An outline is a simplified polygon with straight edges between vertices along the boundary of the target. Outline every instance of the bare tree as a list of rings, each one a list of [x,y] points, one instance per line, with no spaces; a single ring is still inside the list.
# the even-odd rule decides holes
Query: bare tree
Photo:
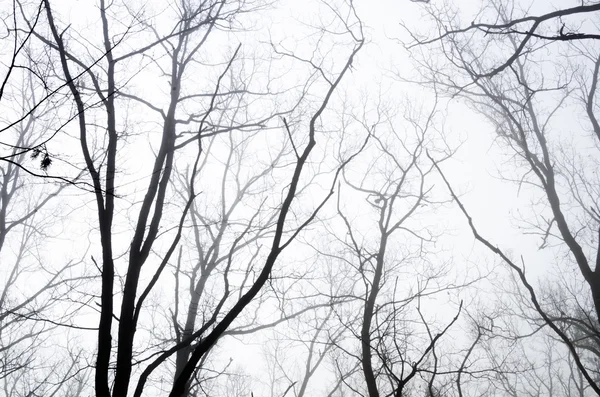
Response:
[[[20,56],[20,51],[27,52],[30,44],[15,39],[21,47],[15,49],[13,61],[5,78],[2,88],[3,97],[2,106],[8,115],[19,115],[17,122],[9,120],[2,132],[3,141],[0,168],[0,272],[1,281],[0,296],[0,377],[5,395],[12,396],[39,394],[65,393],[78,382],[73,378],[80,370],[83,377],[87,366],[75,357],[86,355],[82,349],[68,349],[59,337],[68,330],[79,327],[74,315],[86,304],[85,299],[75,304],[81,296],[79,289],[91,279],[79,269],[81,252],[55,253],[50,259],[47,255],[53,244],[60,244],[60,229],[68,217],[65,209],[58,207],[56,197],[64,192],[69,185],[76,182],[78,177],[67,181],[45,178],[50,162],[46,144],[48,130],[56,128],[54,104],[65,103],[57,98],[45,101],[39,99],[46,93],[45,81],[41,76],[22,71],[35,69],[34,59]],[[62,168],[60,163],[55,167]]]
[[[595,173],[599,145],[594,101],[597,76],[597,34],[587,32],[587,26],[598,17],[598,4],[583,4],[570,8],[559,9],[539,16],[531,16],[520,11],[518,3],[491,1],[486,3],[471,26],[461,27],[459,15],[447,7],[441,15],[434,7],[428,9],[438,29],[438,35],[429,40],[415,36],[410,48],[424,44],[437,47],[443,57],[436,59],[415,58],[422,68],[421,80],[451,95],[465,98],[472,107],[486,117],[495,130],[497,140],[512,156],[512,169],[502,176],[515,183],[532,198],[533,205],[520,221],[527,233],[540,236],[539,249],[552,252],[563,260],[557,264],[564,278],[574,266],[587,285],[591,300],[575,295],[573,300],[582,305],[579,312],[562,315],[556,303],[525,274],[525,261],[521,257],[521,263],[480,233],[475,223],[484,220],[472,219],[444,176],[453,197],[468,220],[475,237],[513,269],[525,289],[542,327],[549,327],[569,349],[574,363],[591,388],[598,394],[600,390],[594,374],[595,366],[578,343],[584,343],[572,325],[583,327],[587,338],[595,338],[600,310],[598,271],[598,185]],[[574,128],[564,135],[561,120],[565,109],[586,115],[588,127]],[[595,313],[594,318],[588,316],[592,306]],[[555,294],[561,289],[554,287],[549,289]]]
[[[55,56],[74,105],[69,116],[77,120],[78,141],[86,175],[94,196],[101,256],[91,258],[101,277],[94,388],[96,396],[143,395],[156,371],[164,371],[175,357],[173,380],[165,387],[172,396],[199,395],[205,362],[217,342],[262,292],[280,255],[312,221],[333,194],[338,174],[357,153],[349,153],[325,176],[330,187],[321,192],[317,205],[303,215],[295,209],[297,198],[310,188],[312,178],[307,168],[323,128],[322,117],[363,43],[362,27],[351,2],[330,9],[333,25],[320,32],[328,44],[315,43],[345,50],[343,61],[323,57],[309,59],[274,43],[271,47],[274,54],[285,61],[308,67],[307,78],[289,107],[279,110],[269,102],[271,75],[250,84],[252,71],[242,45],[219,52],[209,60],[204,57],[222,39],[232,39],[234,30],[243,28],[245,16],[268,5],[262,2],[193,1],[183,0],[170,3],[167,18],[150,9],[100,1],[98,9],[99,22],[86,28],[99,34],[94,37],[83,34],[79,26],[62,20],[61,7],[46,0],[44,4],[49,32],[35,36]],[[171,308],[172,335],[165,340],[145,321],[154,321],[156,294],[168,268],[174,269],[174,304]],[[272,157],[248,173],[243,168],[244,146],[256,145],[279,141],[281,150],[268,148],[257,153]],[[168,88],[162,95],[134,84],[151,72],[164,79]],[[122,175],[124,162],[136,153],[145,176],[142,180],[130,180]],[[128,107],[150,111],[148,132],[130,125],[137,116],[126,111]],[[273,178],[281,188],[281,197],[274,200],[260,184]],[[180,250],[183,235],[191,237],[194,254]],[[220,189],[212,191],[213,172],[221,168]],[[291,121],[273,127],[273,121],[288,113]],[[118,231],[124,218],[131,224],[122,237]],[[150,141],[150,157],[140,153],[145,141]],[[184,277],[188,286],[186,296],[180,295]],[[245,206],[246,213],[237,214],[237,207]],[[258,242],[270,247],[260,252]]]
[[[458,373],[452,346],[443,347],[443,340],[461,312],[461,304],[456,302],[457,312],[440,324],[432,320],[422,308],[435,300],[437,296],[459,290],[470,282],[465,278],[450,285],[444,284],[450,279],[448,263],[430,251],[440,232],[428,217],[440,203],[433,196],[433,167],[425,155],[427,149],[449,158],[453,154],[435,129],[435,120],[438,115],[435,105],[428,111],[408,101],[401,103],[405,108],[404,118],[396,116],[396,107],[379,97],[376,101],[365,100],[359,104],[361,111],[348,106],[339,112],[341,143],[338,148],[339,155],[352,148],[355,131],[364,131],[372,136],[370,143],[345,171],[337,195],[336,217],[322,220],[323,227],[330,232],[328,240],[311,243],[319,261],[329,264],[328,288],[321,287],[321,295],[335,297],[341,302],[334,305],[327,337],[320,342],[319,357],[331,346],[328,371],[336,376],[329,395],[359,394],[372,396],[387,395],[406,396],[422,387],[433,396],[452,382]],[[308,377],[287,374],[288,384],[296,381],[302,386],[292,388],[299,396]],[[310,373],[314,339],[310,341],[306,363],[306,374]],[[318,336],[321,328],[317,326],[311,335]],[[339,335],[334,332],[340,325],[343,332]],[[453,356],[448,361],[441,355]]]
[[[471,306],[469,334],[472,342],[460,368],[460,376],[456,379],[458,394],[464,396],[486,393],[489,395],[584,396],[596,394],[578,369],[569,349],[553,330],[548,327],[531,302],[530,297],[522,288],[520,279],[513,274],[505,274],[498,268],[495,280],[488,279],[488,284],[478,292],[476,301]],[[565,319],[564,309],[557,310],[548,308],[548,312],[556,324],[561,324],[560,315]],[[560,302],[559,307],[570,299],[557,291],[565,291],[561,288],[555,288],[552,294]],[[591,364],[590,356],[578,348],[578,355],[587,363]],[[572,331],[561,327],[562,331],[569,335],[570,339],[575,341]],[[596,377],[594,370],[591,365],[587,368]]]

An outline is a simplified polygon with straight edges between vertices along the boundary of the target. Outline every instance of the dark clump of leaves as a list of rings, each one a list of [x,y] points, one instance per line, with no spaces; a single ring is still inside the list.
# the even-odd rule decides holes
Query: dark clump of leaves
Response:
[[[40,168],[44,171],[45,171],[49,168],[52,163],[52,160],[46,148],[37,147],[32,150],[31,157],[32,159],[36,159],[40,158]]]

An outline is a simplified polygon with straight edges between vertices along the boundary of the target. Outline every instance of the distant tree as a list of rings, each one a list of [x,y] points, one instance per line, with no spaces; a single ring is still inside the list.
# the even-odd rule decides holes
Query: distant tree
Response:
[[[344,166],[356,155],[351,153],[336,164],[325,180],[329,187],[318,192],[317,205],[303,213],[295,208],[299,196],[311,187],[310,167],[323,127],[322,116],[364,42],[361,24],[351,3],[341,3],[343,12],[329,8],[331,26],[316,31],[322,36],[309,51],[344,51],[343,58],[314,57],[310,60],[277,44],[271,46],[274,71],[279,58],[283,65],[308,66],[304,81],[282,84],[270,74],[253,79],[252,62],[260,62],[245,53],[243,44],[233,48],[223,47],[221,42],[235,39],[234,32],[244,30],[247,15],[266,9],[268,3],[239,1],[171,1],[165,14],[146,6],[99,1],[97,25],[86,26],[88,34],[75,22],[62,19],[63,4],[44,3],[49,33],[37,37],[55,56],[74,105],[68,116],[77,120],[78,140],[87,180],[93,188],[101,256],[92,258],[100,273],[97,355],[94,367],[94,391],[97,397],[141,395],[152,387],[171,396],[202,395],[203,373],[209,353],[265,288],[279,256],[311,222],[333,194],[335,182]],[[173,301],[157,301],[169,268],[175,270]],[[170,310],[171,333],[166,338],[153,323]],[[125,161],[146,175],[142,180],[128,180],[123,174]],[[184,236],[189,237],[194,253],[178,250]],[[166,83],[151,90],[141,85],[149,78]],[[252,158],[243,147],[252,146],[261,157]],[[261,185],[276,182],[278,195]],[[167,385],[157,381],[173,369]],[[254,168],[242,169],[246,155]],[[130,224],[122,233],[117,231],[125,220]],[[250,212],[236,214],[238,205]],[[271,92],[271,86],[280,87],[283,92]],[[262,252],[259,243],[269,245]]]
[[[0,107],[3,113],[0,123],[1,144],[0,161],[9,163],[30,175],[54,181],[78,184],[79,170],[66,167],[62,158],[63,166],[53,173],[50,168],[57,153],[52,150],[52,141],[63,133],[67,123],[57,123],[61,109],[68,101],[64,96],[68,82],[57,77],[56,70],[48,51],[36,45],[36,39],[46,27],[45,20],[44,1],[30,1],[8,0],[2,2],[1,17],[5,31],[0,38],[3,44],[0,53],[3,65],[0,81]],[[35,140],[30,138],[23,140],[21,135],[12,132],[25,124],[28,129],[35,128]],[[30,156],[35,162],[27,163],[17,161],[19,156],[24,154]],[[45,123],[46,130],[30,125],[43,123]],[[81,76],[77,75],[72,78],[78,80]],[[37,167],[32,166],[36,162]]]
[[[556,9],[536,17],[520,10],[517,2],[486,1],[472,24],[461,23],[459,14],[449,6],[430,5],[425,8],[437,27],[437,33],[428,38],[413,36],[414,41],[406,46],[412,49],[425,45],[434,53],[441,54],[439,58],[415,56],[421,72],[420,81],[454,97],[464,98],[473,109],[485,116],[496,132],[496,141],[511,155],[510,164],[514,167],[502,177],[519,185],[521,191],[530,195],[533,205],[522,213],[521,225],[528,233],[540,236],[539,249],[553,252],[560,260],[559,266],[565,277],[573,269],[578,269],[578,280],[586,283],[592,300],[574,294],[571,302],[580,304],[581,310],[561,316],[556,305],[525,273],[525,262],[519,263],[508,254],[505,247],[498,247],[479,233],[476,225],[485,219],[472,219],[451,187],[451,181],[445,180],[477,239],[513,269],[529,297],[532,307],[542,321],[570,350],[574,363],[595,393],[600,394],[600,386],[594,374],[595,364],[586,359],[581,346],[582,341],[573,328],[575,324],[588,335],[597,335],[600,315],[600,253],[598,249],[600,224],[598,168],[600,141],[596,100],[599,59],[598,35],[594,24],[600,14],[600,5],[592,3]],[[561,121],[561,117],[572,118],[577,114],[580,125]],[[587,316],[588,308],[594,308],[594,318]],[[550,290],[555,294],[561,290],[556,287]]]
[[[352,147],[356,137],[368,133],[371,137],[369,144],[343,172],[343,178],[338,188],[335,214],[324,216],[320,223],[329,233],[325,240],[320,234],[308,243],[315,250],[314,261],[320,263],[321,273],[311,273],[311,294],[332,299],[331,313],[323,319],[327,332],[322,332],[323,326],[315,324],[314,331],[301,326],[298,336],[291,330],[278,333],[279,346],[292,333],[286,345],[288,349],[274,355],[281,392],[290,384],[295,396],[301,396],[306,389],[305,384],[311,381],[309,376],[320,364],[321,372],[332,374],[327,384],[318,389],[330,396],[357,395],[377,396],[382,395],[409,396],[424,390],[435,394],[452,387],[459,373],[458,368],[465,352],[451,344],[452,329],[459,317],[462,305],[456,301],[456,312],[442,320],[433,320],[423,308],[440,299],[446,301],[449,295],[460,291],[476,279],[465,275],[456,279],[451,270],[451,264],[433,249],[442,231],[437,225],[431,224],[432,212],[443,204],[436,199],[433,191],[434,167],[426,156],[428,150],[448,159],[453,153],[435,127],[439,115],[435,103],[429,111],[407,100],[395,105],[381,97],[373,101],[363,100],[354,109],[349,98],[338,115],[342,128],[338,133],[342,142],[337,153],[341,156]],[[302,355],[306,371],[287,369],[285,356]]]
[[[349,171],[344,173],[344,186],[338,193],[338,213],[346,230],[345,238],[337,238],[342,247],[341,259],[356,270],[357,281],[354,292],[362,306],[356,334],[360,341],[360,357],[362,372],[369,396],[389,395],[402,396],[419,375],[427,378],[428,390],[434,390],[434,379],[439,369],[436,348],[446,332],[457,319],[460,311],[442,328],[433,331],[420,309],[420,300],[445,290],[440,280],[445,276],[445,263],[433,264],[427,251],[439,232],[416,220],[423,211],[431,212],[438,203],[433,199],[430,175],[434,169],[425,156],[427,149],[438,151],[445,159],[453,153],[447,148],[438,149],[434,144],[444,140],[437,137],[434,124],[437,113],[436,102],[429,112],[415,105],[407,106],[403,121],[390,110],[379,108],[371,127],[365,121],[362,126],[373,135],[372,143],[360,158],[366,162],[365,172]],[[361,207],[376,220],[367,230],[377,230],[376,234],[363,232],[364,228],[356,217],[356,204],[352,205],[354,215],[349,215],[344,196],[355,198],[362,196],[369,208]],[[404,268],[412,268],[411,277],[405,280],[401,275]],[[373,223],[365,220],[363,226]],[[416,329],[419,322],[423,329]]]
[[[45,80],[26,71],[36,68],[35,60],[15,51],[15,59],[4,80],[0,105],[7,118],[19,114],[20,120],[9,119],[1,134],[3,140],[0,155],[0,376],[4,396],[19,396],[60,394],[77,387],[78,382],[84,383],[87,366],[78,356],[85,356],[85,349],[69,348],[60,338],[69,330],[78,327],[75,317],[79,310],[87,304],[84,300],[76,303],[82,295],[77,291],[91,279],[80,269],[82,252],[62,253],[52,247],[62,244],[60,228],[64,227],[66,211],[57,206],[57,197],[78,180],[78,175],[69,180],[58,178],[46,178],[47,131],[56,128],[54,104],[64,104],[64,100],[39,101],[46,91]],[[22,52],[28,52],[29,42],[23,42]]]
[[[378,47],[376,27],[365,28],[353,0],[311,0],[306,3],[261,0],[79,1],[0,0],[0,61],[0,229],[0,389],[8,396],[217,396],[327,397],[552,396],[600,395],[600,124],[597,120],[597,82],[600,71],[600,35],[595,32],[600,5],[587,1],[535,14],[510,1],[486,0],[474,19],[459,21],[468,4],[457,10],[438,1],[414,0],[431,20],[404,21],[417,77],[390,76],[378,62],[371,71],[361,70],[363,46]],[[500,177],[516,185],[532,204],[519,210],[519,233],[537,236],[539,252],[553,260],[537,281],[524,268],[532,259],[519,256],[485,236],[457,190],[451,168],[458,144],[445,130],[445,99],[460,99],[487,119],[505,156]],[[491,277],[478,262],[473,268],[455,259],[445,218],[454,200],[478,242],[502,260]],[[255,356],[240,364],[231,346],[248,343],[265,354],[265,369]],[[407,79],[421,85],[403,101]],[[291,5],[289,18],[277,23]]]

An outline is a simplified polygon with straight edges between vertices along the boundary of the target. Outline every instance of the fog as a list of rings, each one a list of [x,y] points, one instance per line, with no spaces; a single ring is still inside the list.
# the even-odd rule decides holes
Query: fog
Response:
[[[600,396],[600,150],[597,96],[600,65],[600,3],[499,0],[292,1],[286,0],[52,1],[0,0],[2,23],[0,113],[0,396],[196,396],[269,397],[341,396]]]

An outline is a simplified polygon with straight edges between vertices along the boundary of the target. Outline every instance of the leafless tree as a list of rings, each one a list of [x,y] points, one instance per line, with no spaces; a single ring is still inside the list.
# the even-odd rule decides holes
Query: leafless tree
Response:
[[[222,337],[260,294],[270,278],[279,256],[312,221],[332,195],[338,175],[356,153],[347,154],[328,174],[328,186],[315,206],[304,215],[295,210],[296,200],[311,184],[306,169],[317,144],[323,124],[322,117],[363,43],[362,27],[351,2],[341,4],[343,12],[330,8],[333,24],[321,34],[332,39],[326,44],[346,51],[342,62],[324,57],[309,59],[276,44],[271,47],[276,57],[308,68],[307,78],[289,107],[279,110],[264,96],[276,96],[270,91],[271,75],[250,84],[252,73],[242,45],[216,53],[209,61],[204,57],[221,40],[235,37],[230,33],[243,26],[244,16],[268,6],[262,2],[193,1],[183,0],[170,3],[168,17],[148,8],[135,9],[126,2],[109,4],[102,0],[98,6],[99,25],[86,27],[99,33],[93,39],[62,20],[61,7],[44,0],[49,34],[35,36],[55,55],[75,106],[68,117],[76,118],[80,151],[95,200],[101,256],[90,259],[100,272],[99,311],[94,389],[97,396],[141,395],[152,384],[173,396],[200,395],[205,360]],[[168,268],[175,270],[174,307],[162,306],[171,312],[172,335],[160,339],[151,322],[155,320],[157,293]],[[122,176],[122,162],[135,153],[146,178],[130,181]],[[135,84],[148,73],[165,78],[168,88],[162,95]],[[243,169],[244,146],[253,145],[270,161],[255,160],[254,174]],[[146,109],[148,130],[130,126],[135,116],[127,112],[127,107]],[[154,382],[152,377],[170,366],[172,356],[176,360],[172,380],[164,387]],[[259,184],[274,179],[283,191],[276,199]],[[129,218],[130,228],[125,231],[127,244],[117,231],[123,218]],[[180,251],[183,236],[190,236],[194,253]],[[150,141],[151,157],[140,153],[145,141]],[[282,149],[260,148],[261,144],[279,142]],[[215,190],[213,171],[222,174]],[[237,215],[237,206],[254,211]],[[260,252],[258,242],[270,247]],[[308,96],[320,98],[308,103]],[[289,114],[290,122],[280,117]]]
[[[459,290],[470,282],[465,278],[451,285],[444,283],[450,279],[448,263],[431,250],[440,230],[428,218],[441,203],[433,198],[433,166],[424,154],[429,150],[449,158],[453,152],[435,129],[435,118],[439,117],[435,104],[429,112],[409,101],[399,104],[407,109],[404,118],[397,116],[397,104],[391,105],[380,97],[374,101],[365,100],[358,106],[361,110],[346,108],[339,112],[341,144],[337,150],[340,155],[351,148],[355,131],[364,131],[372,136],[370,143],[345,171],[337,195],[336,217],[327,217],[321,222],[331,238],[310,244],[316,252],[316,260],[327,264],[329,285],[320,294],[346,300],[333,306],[327,337],[320,342],[319,354],[325,354],[325,347],[334,346],[329,353],[330,371],[336,378],[329,395],[353,394],[374,396],[385,395],[406,396],[422,387],[429,393],[439,394],[446,384],[458,374],[456,361],[443,358],[453,347],[442,347],[442,342],[458,318],[462,305],[456,301],[456,312],[442,323],[434,322],[421,307],[434,301],[436,296]],[[287,384],[297,381],[303,385],[307,378],[287,374]],[[331,331],[336,321],[344,332],[339,335]],[[307,374],[311,366],[311,347],[306,362]],[[299,395],[303,387],[293,387],[294,392]],[[318,337],[320,327],[310,334]]]
[[[412,41],[405,44],[417,66],[416,81],[432,91],[399,101],[404,82],[358,98],[360,52],[369,38],[352,0],[314,1],[310,20],[294,14],[299,30],[259,24],[281,13],[270,0],[173,0],[166,2],[105,1],[76,14],[81,2],[12,0],[2,13],[6,33],[1,38],[4,70],[0,91],[0,254],[3,288],[0,292],[0,376],[5,395],[187,396],[356,396],[585,396],[600,392],[599,175],[600,127],[595,100],[600,61],[594,22],[600,6],[586,3],[534,15],[512,3],[488,0],[472,24],[461,24],[458,11],[437,2],[416,0],[428,12],[434,29],[423,36],[405,22]],[[507,159],[501,177],[517,185],[533,202],[518,221],[526,234],[539,237],[539,250],[552,256],[557,276],[548,269],[540,283],[524,271],[527,261],[487,238],[455,189],[446,161],[456,153],[444,130],[443,97],[465,99],[471,108],[486,116]],[[510,277],[482,281],[485,274],[456,263],[443,245],[445,231],[439,219],[454,200],[476,238],[508,267]],[[228,353],[228,343],[250,342],[266,347],[269,381],[259,382]],[[63,233],[73,247],[47,264],[44,255],[55,237]],[[577,111],[587,123],[567,137],[559,115]]]
[[[45,79],[28,72],[36,67],[33,59],[18,54],[28,50],[29,43],[15,39],[16,48],[2,88],[3,97],[1,105],[7,116],[20,115],[17,121],[8,119],[2,133],[3,140],[0,167],[0,278],[0,376],[3,392],[8,396],[40,394],[67,393],[85,378],[86,364],[76,358],[86,355],[82,349],[68,349],[59,337],[69,330],[80,327],[74,317],[86,303],[84,299],[76,303],[81,297],[79,289],[91,279],[80,268],[82,252],[57,253],[49,255],[52,245],[61,243],[60,229],[70,216],[64,208],[58,207],[57,196],[65,192],[67,187],[77,182],[78,175],[69,181],[46,177],[46,170],[50,165],[46,147],[47,131],[56,128],[54,104],[61,103],[57,97],[47,101],[39,100],[46,92]],[[63,165],[57,162],[56,167],[60,169]]]
[[[531,302],[529,295],[522,290],[521,280],[513,274],[499,276],[487,285],[486,290],[478,292],[476,303],[469,306],[472,313],[470,330],[468,334],[473,342],[460,369],[460,376],[456,381],[459,395],[466,396],[483,394],[519,396],[520,395],[586,396],[596,394],[577,368],[569,349],[553,330],[549,329]],[[564,308],[548,310],[557,324],[563,324],[559,318]],[[562,305],[568,300],[564,295],[556,292],[565,290],[555,288],[554,293]],[[593,363],[589,355],[578,349],[580,357],[588,363]],[[574,341],[572,330],[561,328]],[[590,364],[589,369],[595,378],[595,371]]]
[[[476,224],[485,220],[472,219],[448,180],[443,178],[466,218],[477,240],[502,259],[517,275],[543,327],[548,327],[569,349],[575,365],[595,393],[600,394],[593,361],[588,360],[581,338],[573,327],[575,323],[586,330],[584,340],[596,337],[600,308],[598,270],[598,181],[595,172],[600,144],[596,118],[597,42],[598,34],[586,31],[597,18],[600,8],[596,3],[558,9],[539,16],[532,16],[523,12],[515,2],[488,1],[472,24],[461,26],[459,15],[448,7],[441,9],[427,8],[438,30],[434,38],[425,39],[415,35],[408,47],[413,49],[422,45],[435,46],[441,56],[433,60],[414,55],[422,69],[421,81],[456,97],[465,98],[471,107],[486,117],[495,130],[497,142],[511,154],[512,169],[503,174],[504,178],[518,184],[520,190],[531,196],[532,206],[519,222],[528,233],[540,236],[539,249],[551,252],[563,259],[557,264],[564,279],[571,269],[578,269],[578,280],[587,284],[592,300],[575,295],[571,301],[582,305],[578,311],[565,313],[525,273],[525,259],[517,260],[507,253],[507,247],[499,247],[480,233]],[[566,110],[584,115],[587,126],[574,127],[565,135],[561,120]],[[559,287],[549,288],[557,296]],[[590,318],[590,307],[596,314]],[[575,287],[579,295],[584,290]]]

